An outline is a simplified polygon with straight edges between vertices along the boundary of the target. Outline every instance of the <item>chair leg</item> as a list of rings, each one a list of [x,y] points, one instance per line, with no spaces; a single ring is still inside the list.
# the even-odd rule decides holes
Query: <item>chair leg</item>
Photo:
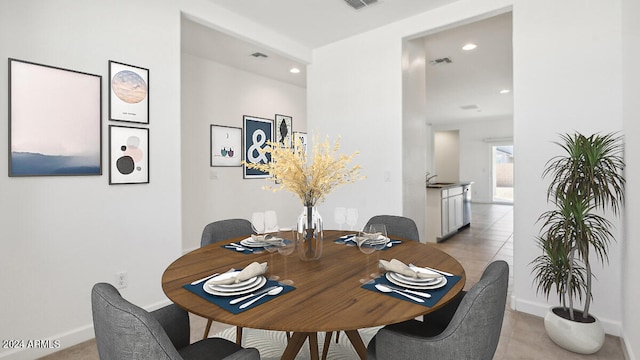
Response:
[[[325,332],[325,338],[323,346],[322,355],[322,360],[326,360],[327,358],[329,348],[331,343],[331,339],[333,332]],[[340,331],[336,332],[339,333],[339,332]]]
[[[337,331],[336,333],[336,337],[335,341],[337,345],[339,341],[339,339],[340,331]]]
[[[204,332],[203,339],[203,340],[208,338],[208,335],[212,324],[212,320],[210,319],[209,318]]]
[[[236,329],[236,344],[240,346],[241,346],[242,340],[243,327],[237,326]]]

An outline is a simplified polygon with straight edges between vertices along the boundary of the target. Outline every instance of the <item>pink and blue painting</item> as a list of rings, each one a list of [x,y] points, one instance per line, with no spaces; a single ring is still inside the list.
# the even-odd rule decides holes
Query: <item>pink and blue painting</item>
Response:
[[[9,111],[9,177],[29,176],[102,175],[101,156],[101,76],[13,59],[9,59],[10,104]]]

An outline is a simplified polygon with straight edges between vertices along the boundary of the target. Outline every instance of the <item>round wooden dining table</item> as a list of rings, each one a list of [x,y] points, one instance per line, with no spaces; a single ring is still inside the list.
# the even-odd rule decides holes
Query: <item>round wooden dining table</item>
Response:
[[[246,254],[223,248],[223,244],[239,241],[246,237],[230,239],[203,247],[183,255],[168,266],[162,277],[162,288],[168,298],[183,309],[200,316],[220,322],[241,327],[293,332],[281,359],[294,359],[305,341],[309,339],[312,359],[318,359],[317,332],[344,331],[361,359],[366,358],[366,347],[357,330],[405,321],[436,310],[452,300],[464,287],[466,278],[464,269],[456,259],[430,245],[408,240],[378,253],[381,259],[396,259],[419,266],[427,266],[462,277],[434,306],[428,307],[416,304],[362,288],[359,279],[376,264],[377,254],[365,255],[358,248],[333,242],[350,231],[324,231],[324,247],[321,259],[312,261],[301,261],[295,252],[284,260],[281,254],[275,253],[273,258],[282,277],[285,263],[287,278],[294,281],[295,290],[238,314],[233,314],[182,287],[187,284],[212,274],[225,272],[231,268],[242,268],[253,262],[270,262],[270,253]],[[390,238],[395,239],[391,233]]]

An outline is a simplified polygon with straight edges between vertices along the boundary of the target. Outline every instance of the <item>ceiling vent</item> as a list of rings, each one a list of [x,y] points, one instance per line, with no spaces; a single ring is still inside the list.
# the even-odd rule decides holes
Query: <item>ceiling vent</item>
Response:
[[[428,62],[432,65],[449,64],[453,62],[449,57],[444,57],[437,59],[431,60]]]
[[[479,110],[479,109],[478,105],[472,104],[470,105],[468,105],[460,106],[460,109],[465,110]]]
[[[258,52],[256,52],[250,55],[256,58],[267,58],[268,56],[268,55]]]
[[[372,5],[378,2],[378,0],[344,0],[348,5],[357,10],[367,6]]]

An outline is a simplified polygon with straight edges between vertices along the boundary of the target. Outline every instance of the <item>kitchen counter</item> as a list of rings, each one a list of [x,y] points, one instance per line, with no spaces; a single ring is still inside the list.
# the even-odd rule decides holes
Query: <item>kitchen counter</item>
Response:
[[[444,189],[461,186],[465,186],[473,184],[473,182],[471,181],[467,181],[465,182],[441,182],[431,183],[426,186],[427,188]]]
[[[462,229],[468,227],[471,221],[471,192],[470,188],[473,181],[449,183],[445,182],[439,183],[434,183],[427,185],[427,242],[439,242],[451,236]]]

